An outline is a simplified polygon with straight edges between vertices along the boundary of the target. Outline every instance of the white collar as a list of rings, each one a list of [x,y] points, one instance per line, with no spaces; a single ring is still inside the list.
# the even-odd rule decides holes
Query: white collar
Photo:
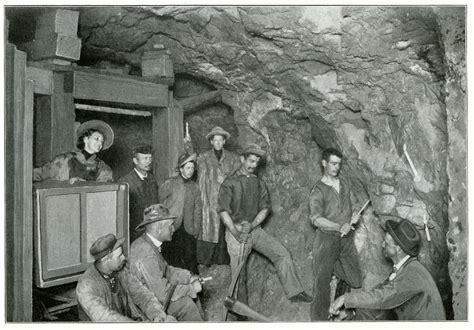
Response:
[[[141,174],[135,167],[134,169],[141,180],[143,180],[147,177],[147,173],[146,175]]]
[[[398,263],[393,266],[398,271],[405,263],[411,256],[410,255],[406,255],[405,257],[401,259]]]
[[[161,246],[163,243],[152,236],[148,233],[145,234],[150,238],[154,245],[160,249],[161,249]]]

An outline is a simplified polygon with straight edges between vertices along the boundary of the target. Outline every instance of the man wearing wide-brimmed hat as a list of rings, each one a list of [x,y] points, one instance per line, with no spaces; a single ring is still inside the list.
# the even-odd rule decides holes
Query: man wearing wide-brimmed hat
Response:
[[[446,320],[443,304],[437,286],[428,270],[418,261],[417,257],[420,251],[421,239],[417,229],[409,220],[394,217],[385,221],[385,228],[386,232],[382,246],[385,257],[393,260],[393,270],[386,280],[371,290],[347,293],[336,299],[330,308],[330,313],[339,315],[340,309],[344,306],[348,309],[355,309],[354,319],[360,320],[377,319],[381,311],[393,311],[398,320]]]
[[[202,219],[202,204],[201,195],[198,184],[192,180],[195,170],[196,154],[184,153],[178,157],[177,171],[177,175],[166,180],[159,189],[159,201],[163,204],[177,217],[174,223],[175,232],[173,240],[164,244],[162,251],[163,255],[169,264],[176,267],[187,269],[196,274],[198,273],[196,251],[196,239],[199,233]]]
[[[90,248],[90,253],[96,261],[89,267],[79,279],[76,289],[79,311],[79,317],[81,321],[111,322],[153,321],[157,322],[176,321],[176,319],[164,312],[162,306],[153,293],[134,276],[125,265],[126,259],[123,254],[122,246],[125,240],[124,238],[117,238],[112,234],[108,234],[97,239]]]
[[[33,181],[55,180],[64,181],[68,181],[72,184],[78,181],[94,181],[107,182],[113,180],[112,171],[108,165],[100,159],[97,155],[101,150],[106,150],[113,144],[114,136],[112,128],[104,122],[99,120],[92,120],[82,123],[77,129],[76,134],[78,137],[76,145],[79,151],[73,151],[60,154],[56,156],[49,162],[38,168],[34,168],[33,177]]]
[[[218,194],[220,186],[225,179],[239,168],[240,162],[238,154],[225,149],[225,144],[232,135],[218,125],[210,130],[206,136],[206,140],[210,143],[211,149],[198,155],[197,160],[198,174],[197,178],[201,193],[203,204],[203,212],[202,224],[197,243],[198,250],[197,255],[198,263],[209,266],[215,264],[229,264],[229,257],[224,235],[225,231],[221,223],[220,218],[217,212]]]
[[[158,203],[158,186],[155,178],[151,172],[153,164],[153,151],[150,145],[142,144],[134,147],[131,152],[132,160],[134,167],[128,174],[118,180],[118,182],[126,182],[129,186],[129,224],[130,242],[132,242],[143,233],[140,231],[136,232],[136,228],[143,219],[143,212],[146,207]]]
[[[287,297],[294,302],[310,302],[312,297],[305,292],[299,280],[289,252],[285,247],[261,228],[262,223],[271,211],[271,204],[268,189],[264,181],[256,176],[257,166],[266,153],[258,145],[250,144],[242,152],[240,157],[241,165],[239,170],[224,181],[220,188],[218,204],[218,211],[226,228],[226,240],[231,262],[232,277],[236,278],[239,265],[245,262],[252,249],[262,254],[271,260],[277,271]],[[247,303],[247,296],[245,278],[245,267],[243,267],[237,297],[240,302]]]
[[[151,290],[162,304],[165,305],[167,297],[170,296],[169,305],[166,312],[174,317],[179,321],[203,321],[196,303],[192,300],[197,298],[197,294],[202,289],[198,275],[193,275],[190,271],[169,265],[161,253],[161,248],[163,243],[171,241],[174,231],[173,224],[177,216],[171,214],[167,208],[161,204],[156,204],[145,208],[143,216],[143,220],[138,226],[139,228],[145,228],[145,232],[136,240],[131,244],[130,263],[131,272],[136,275],[139,280]]]

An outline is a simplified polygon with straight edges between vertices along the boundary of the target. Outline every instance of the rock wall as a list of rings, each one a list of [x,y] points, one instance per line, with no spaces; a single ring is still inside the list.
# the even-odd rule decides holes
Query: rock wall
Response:
[[[449,230],[447,234],[447,241],[450,252],[449,271],[453,286],[453,300],[454,316],[456,320],[467,320],[467,260],[468,242],[466,184],[466,168],[467,164],[466,157],[466,116],[467,112],[466,93],[467,84],[466,79],[465,17],[466,13],[464,8],[441,8],[437,11],[440,28],[440,36],[445,50],[447,66],[445,91],[446,95],[447,126],[448,132],[448,151],[447,168],[449,180]]]
[[[463,25],[456,21],[463,8],[438,16],[431,7],[315,7],[107,7],[100,10],[89,8],[81,11],[80,36],[83,40],[82,61],[105,59],[131,65],[132,71],[139,73],[140,52],[161,43],[171,52],[177,77],[182,76],[174,87],[177,98],[217,89],[223,92],[222,102],[185,118],[191,123],[191,136],[203,150],[207,145],[201,139],[213,125],[222,125],[233,132],[235,148],[250,142],[260,143],[268,152],[268,159],[261,173],[271,191],[273,214],[267,221],[265,229],[287,247],[292,255],[303,283],[308,290],[312,288],[311,252],[312,229],[308,222],[308,197],[312,187],[320,175],[320,149],[330,146],[340,147],[345,157],[342,173],[353,182],[356,202],[362,203],[369,197],[373,202],[356,233],[356,242],[364,272],[364,287],[371,288],[389,273],[389,265],[380,253],[383,231],[379,228],[384,215],[398,215],[408,219],[418,226],[423,240],[420,259],[433,275],[441,292],[449,319],[453,317],[451,279],[454,277],[456,317],[463,318],[466,270],[465,189],[457,188],[465,183],[465,153],[454,154],[454,150],[465,150],[464,96],[465,92],[464,59],[459,57],[464,43]],[[265,258],[255,253],[249,261],[250,306],[273,319],[282,321],[309,320],[308,305],[289,304],[285,298],[275,270]],[[446,241],[448,229],[451,249],[450,272],[448,268],[449,254]],[[427,240],[423,222],[427,219],[431,240]]]

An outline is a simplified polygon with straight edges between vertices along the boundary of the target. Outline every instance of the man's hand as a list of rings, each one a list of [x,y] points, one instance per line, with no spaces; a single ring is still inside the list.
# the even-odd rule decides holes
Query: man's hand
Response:
[[[244,233],[240,231],[236,228],[234,228],[231,232],[235,239],[240,243],[246,243],[248,238],[248,234]]]
[[[242,233],[247,234],[251,232],[253,228],[252,227],[251,223],[250,223],[247,221],[243,221],[240,225],[241,228],[239,229]]]
[[[194,289],[196,293],[198,293],[202,291],[202,287],[200,279],[199,278],[191,282],[191,284]]]
[[[351,225],[352,226],[358,223],[360,219],[361,215],[358,213],[356,213],[352,215],[350,223]]]
[[[344,295],[340,296],[330,305],[329,312],[332,315],[339,315],[340,311],[340,310],[344,304]]]
[[[165,322],[177,322],[177,319],[171,315],[166,315],[164,323]]]
[[[346,235],[351,231],[352,227],[350,223],[344,223],[340,228],[341,237],[345,236]]]

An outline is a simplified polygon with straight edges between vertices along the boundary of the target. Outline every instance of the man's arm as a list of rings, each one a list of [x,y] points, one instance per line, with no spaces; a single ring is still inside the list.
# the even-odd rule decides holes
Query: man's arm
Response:
[[[241,237],[243,233],[238,230],[233,221],[231,217],[227,211],[222,211],[220,214],[221,219],[224,224],[234,237],[237,240],[242,243],[245,242],[245,238]]]

